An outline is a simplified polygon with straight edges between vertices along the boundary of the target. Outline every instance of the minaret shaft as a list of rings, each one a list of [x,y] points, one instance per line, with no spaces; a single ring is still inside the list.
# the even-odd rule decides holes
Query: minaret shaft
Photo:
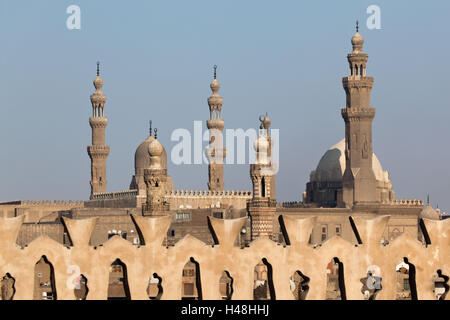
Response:
[[[345,123],[345,148],[346,168],[343,177],[343,185],[342,198],[338,200],[338,205],[341,206],[351,207],[355,204],[367,204],[377,202],[376,185],[376,178],[372,168],[373,147],[372,146],[372,122],[375,116],[375,108],[370,107],[370,96],[373,85],[373,77],[366,77],[366,67],[368,55],[362,51],[364,41],[361,35],[357,32],[352,39],[353,48],[353,52],[347,56],[350,68],[350,75],[343,78],[343,86],[346,93],[346,107],[340,111]]]
[[[217,66],[214,66],[214,79],[210,85],[213,94],[208,99],[208,103],[210,111],[210,119],[206,121],[207,127],[210,131],[210,146],[206,151],[209,162],[208,169],[208,174],[209,178],[208,185],[208,189],[212,191],[220,191],[224,190],[223,169],[223,163],[226,156],[226,150],[223,146],[223,136],[224,122],[221,117],[223,99],[219,94],[220,84],[216,78],[216,72]]]
[[[103,112],[106,100],[105,96],[101,90],[103,82],[99,74],[99,64],[97,64],[97,76],[94,81],[94,85],[97,91],[91,95],[91,100],[93,111],[93,115],[89,120],[92,131],[92,145],[87,147],[87,151],[91,161],[91,178],[90,182],[91,188],[91,196],[98,193],[106,192],[107,181],[106,176],[106,160],[111,148],[105,145],[105,131],[108,121]]]

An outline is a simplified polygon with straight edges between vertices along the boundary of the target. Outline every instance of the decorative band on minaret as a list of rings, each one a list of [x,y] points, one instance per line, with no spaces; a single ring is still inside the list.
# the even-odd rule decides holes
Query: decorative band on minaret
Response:
[[[376,178],[372,168],[373,147],[372,146],[372,124],[375,114],[375,108],[372,108],[370,102],[370,96],[373,85],[373,77],[366,76],[366,67],[368,59],[368,55],[363,52],[364,39],[359,33],[357,22],[357,30],[351,41],[353,50],[347,57],[350,69],[350,75],[342,79],[343,85],[346,95],[346,107],[340,111],[345,123],[345,150],[346,168],[343,177],[343,188],[342,193],[338,198],[338,205],[342,207],[351,207],[358,204],[373,204],[377,202],[376,185]]]
[[[92,145],[87,147],[88,154],[91,160],[91,179],[90,183],[91,187],[91,196],[98,193],[106,192],[107,181],[106,176],[106,159],[110,151],[110,147],[105,145],[105,131],[108,121],[106,117],[104,117],[104,108],[106,101],[106,97],[101,90],[103,85],[103,81],[100,76],[100,63],[97,61],[97,76],[94,80],[94,86],[96,90],[90,97],[93,111],[92,116],[89,120],[90,125],[92,129]]]
[[[216,80],[217,72],[217,67],[215,64],[214,69],[214,78],[210,85],[213,94],[208,99],[208,103],[210,111],[210,118],[206,121],[210,134],[209,148],[205,151],[209,161],[208,171],[209,175],[208,189],[212,191],[220,191],[224,190],[223,171],[223,163],[226,156],[226,150],[223,146],[223,136],[224,122],[221,117],[223,98],[219,95],[220,83]]]

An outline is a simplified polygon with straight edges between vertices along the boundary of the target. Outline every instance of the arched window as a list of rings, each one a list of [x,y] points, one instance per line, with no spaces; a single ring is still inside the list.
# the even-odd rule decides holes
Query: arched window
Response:
[[[148,286],[147,289],[147,293],[149,297],[149,299],[154,300],[160,300],[163,293],[162,283],[162,279],[157,273],[153,273],[153,275],[149,280]]]
[[[191,257],[189,261],[185,265],[182,272],[182,300],[202,300],[202,295],[200,275],[200,267],[198,262],[197,262]]]
[[[294,296],[295,300],[305,300],[309,290],[309,286],[308,284],[310,280],[309,277],[305,276],[301,271],[297,270],[289,279],[291,292]]]
[[[233,292],[233,279],[230,275],[228,271],[223,271],[222,274],[221,278],[219,280],[219,288],[220,294],[223,300],[231,300],[231,299]]]
[[[87,295],[89,290],[87,286],[87,279],[84,275],[80,274],[75,280],[74,294],[77,300],[86,300]]]
[[[15,279],[8,273],[6,273],[1,279],[0,283],[1,293],[1,300],[12,300],[14,296],[15,293],[15,289],[14,285],[15,283]]]
[[[261,181],[261,195],[262,197],[266,197],[266,187],[265,178],[263,177]]]
[[[264,258],[254,267],[254,291],[253,289],[254,300],[275,300],[275,292],[273,284],[272,266],[268,262],[266,258]]]
[[[344,277],[343,263],[339,261],[340,260],[335,257],[328,263],[326,272],[327,272],[326,300],[346,300],[345,288]]]
[[[127,270],[126,266],[120,259],[116,259],[110,266],[109,276],[108,293],[108,300],[130,300],[131,298],[128,284],[127,275]]]
[[[47,260],[46,256],[42,256],[40,260],[36,263],[35,268],[34,294],[34,300],[56,300],[56,290],[54,274],[54,270],[52,264]]]

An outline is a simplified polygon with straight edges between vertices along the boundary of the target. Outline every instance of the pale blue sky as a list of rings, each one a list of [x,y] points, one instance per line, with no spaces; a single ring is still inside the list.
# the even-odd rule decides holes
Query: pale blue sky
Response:
[[[235,1],[39,1],[1,0],[0,6],[0,145],[2,152],[0,167],[0,200],[25,199],[87,199],[89,195],[90,163],[85,147],[90,144],[91,132],[88,121],[91,111],[89,97],[92,92],[97,60],[101,60],[105,94],[108,100],[104,111],[109,120],[106,133],[111,152],[107,162],[108,191],[128,189],[134,169],[134,150],[148,134],[148,120],[152,118],[159,131],[159,138],[169,153],[174,144],[169,137],[175,128],[193,129],[193,120],[205,120],[209,115],[206,99],[210,94],[209,84],[212,79],[212,65],[217,64],[223,99],[223,117],[227,128],[257,128],[259,114],[268,112],[274,128],[280,128],[280,170],[277,177],[278,201],[300,200],[305,185],[323,153],[344,136],[344,124],[339,111],[346,101],[340,78],[348,74],[347,53],[351,51],[350,41],[358,18],[366,41],[365,50],[369,55],[368,74],[375,78],[371,104],[377,109],[374,125],[374,149],[384,168],[388,170],[398,198],[424,198],[430,192],[432,204],[446,210],[450,209],[449,93],[450,49],[449,33],[450,1],[265,1],[257,0]],[[179,189],[206,189],[207,166],[175,166],[169,163],[169,173]],[[226,189],[251,189],[248,165],[225,166]],[[365,24],[367,7],[373,4],[381,6],[381,30],[368,30]],[[81,7],[81,30],[68,30],[66,8],[73,3]]]

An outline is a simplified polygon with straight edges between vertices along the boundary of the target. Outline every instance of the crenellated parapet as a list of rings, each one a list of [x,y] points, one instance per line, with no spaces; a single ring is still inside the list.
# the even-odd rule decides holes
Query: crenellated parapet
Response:
[[[94,194],[91,196],[91,200],[115,199],[119,199],[132,198],[138,196],[138,190],[124,190],[122,191],[111,192],[99,193]]]
[[[170,209],[175,210],[185,208],[195,208],[193,209],[202,208],[232,207],[235,209],[245,209],[247,205],[247,201],[252,198],[252,191],[245,191],[223,190],[218,191],[208,190],[172,190],[166,192],[165,198],[170,204]]]
[[[330,260],[338,260],[342,269],[342,282],[345,288],[345,298],[349,300],[364,300],[362,279],[367,276],[367,269],[376,269],[381,279],[381,288],[375,297],[378,301],[396,299],[398,277],[397,266],[405,260],[415,269],[413,283],[419,300],[435,298],[433,277],[439,269],[443,275],[450,275],[450,220],[435,221],[424,219],[424,224],[430,239],[426,246],[407,234],[401,236],[387,245],[380,244],[380,240],[390,217],[382,216],[371,220],[354,217],[355,231],[359,237],[358,243],[351,243],[336,235],[315,248],[307,243],[317,218],[298,218],[283,216],[287,246],[281,246],[266,238],[260,238],[250,243],[248,247],[242,249],[233,245],[247,218],[231,219],[227,220],[211,218],[211,226],[217,238],[218,245],[209,246],[189,234],[173,247],[167,248],[162,245],[171,223],[171,217],[150,218],[133,216],[144,241],[139,245],[134,245],[118,236],[114,236],[101,246],[95,247],[89,245],[89,240],[97,222],[97,218],[80,220],[64,219],[71,241],[71,246],[64,246],[45,236],[36,239],[23,249],[16,245],[16,238],[24,218],[0,218],[0,276],[9,273],[15,280],[14,300],[33,299],[34,267],[43,255],[53,267],[55,287],[58,299],[65,300],[75,299],[74,290],[67,285],[73,277],[73,270],[77,270],[86,277],[89,290],[87,300],[107,299],[108,276],[112,262],[119,258],[127,268],[127,279],[132,299],[148,300],[147,285],[154,272],[162,279],[163,292],[161,299],[179,300],[182,295],[182,271],[187,261],[193,258],[199,265],[203,300],[220,300],[219,280],[225,269],[233,279],[233,299],[252,300],[253,296],[255,268],[263,258],[271,266],[273,289],[278,300],[294,300],[290,278],[298,270],[309,279],[309,290],[305,299],[324,300],[327,296]]]
[[[423,207],[424,203],[424,201],[419,199],[397,199],[392,201],[391,200],[390,204],[400,206],[410,206]]]
[[[82,206],[84,202],[80,200],[21,200],[14,203],[14,206],[19,207],[49,207],[58,208],[58,209],[63,207],[69,209]],[[0,206],[9,204],[7,203],[0,203]]]
[[[224,190],[220,191],[204,190],[174,190],[166,192],[166,196],[173,197],[179,196],[181,197],[204,196],[210,196],[214,197],[221,196],[229,197],[236,196],[251,197],[252,195],[252,191],[244,191]]]

